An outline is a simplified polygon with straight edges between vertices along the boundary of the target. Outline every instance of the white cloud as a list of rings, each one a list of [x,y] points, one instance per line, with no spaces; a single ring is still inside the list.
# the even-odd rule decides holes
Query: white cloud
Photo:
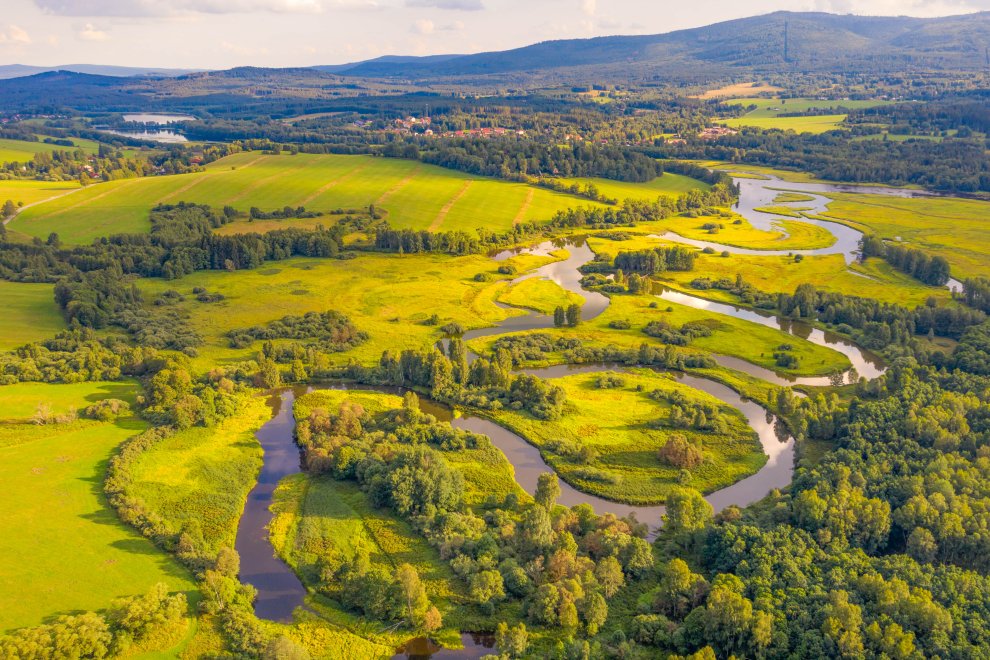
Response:
[[[109,39],[108,33],[97,28],[91,23],[87,23],[77,32],[77,36],[84,41],[101,42],[106,41]]]
[[[30,35],[23,29],[16,25],[10,24],[5,31],[0,32],[0,44],[21,45],[27,45],[33,43]]]
[[[474,11],[483,10],[484,6],[482,0],[406,0],[405,5],[408,7],[425,8],[433,8],[449,10]]]
[[[414,23],[411,29],[412,32],[416,34],[425,35],[434,34],[436,27],[433,21],[428,19],[417,19]]]
[[[595,16],[597,9],[597,0],[582,0],[581,7],[583,13],[587,16],[591,17]]]
[[[379,6],[377,0],[34,0],[34,4],[47,13],[66,16],[145,17],[167,16],[187,14],[224,14],[265,12],[290,14],[295,13],[320,13],[328,9],[375,8]]]

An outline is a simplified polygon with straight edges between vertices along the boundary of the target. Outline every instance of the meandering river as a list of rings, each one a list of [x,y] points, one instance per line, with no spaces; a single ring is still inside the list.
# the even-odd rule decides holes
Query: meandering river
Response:
[[[274,393],[269,400],[274,416],[256,433],[265,451],[265,462],[257,484],[251,492],[239,526],[236,549],[241,554],[241,579],[258,588],[257,616],[287,622],[296,608],[304,605],[306,590],[292,570],[275,555],[266,531],[272,517],[270,507],[275,486],[281,479],[300,471],[300,453],[294,439],[293,404],[297,395],[309,389],[287,388]],[[723,384],[700,376],[673,372],[678,381],[708,393],[740,411],[756,433],[768,459],[764,467],[752,475],[705,497],[717,511],[732,505],[745,506],[790,483],[794,464],[794,441],[771,413]],[[772,327],[817,344],[832,348],[847,356],[854,368],[838,379],[873,378],[884,372],[880,359],[838,335],[768,313],[715,302],[681,292],[660,289],[659,298]],[[543,460],[538,449],[518,435],[488,419],[471,415],[455,416],[450,408],[421,396],[422,409],[460,428],[487,435],[514,467],[517,481],[527,492],[534,493],[539,475],[552,470]],[[517,278],[514,282],[537,277],[549,279],[583,298],[582,318],[587,321],[607,310],[609,297],[581,288],[579,267],[595,257],[583,239],[566,247],[569,256]],[[819,193],[829,191],[876,192],[881,189],[740,179],[742,193],[738,210],[755,226],[768,228],[772,218],[754,209],[771,204],[778,191],[774,187],[801,191],[825,201]],[[634,514],[656,534],[665,507],[627,505],[584,493],[561,481],[561,505],[589,504],[599,513]],[[799,378],[780,374],[732,356],[715,355],[719,364],[780,385],[829,385],[837,379],[828,377]],[[552,317],[532,312],[510,317],[496,326],[469,331],[463,340],[554,326]],[[843,253],[850,259],[861,234],[842,225],[815,220],[831,232],[835,226],[836,242],[827,252],[811,251],[807,253]],[[524,372],[552,379],[570,374],[623,369],[618,365],[558,365]],[[499,262],[522,252],[545,255],[566,246],[561,243],[545,242],[535,247],[498,253],[494,258]],[[451,657],[476,657],[489,648],[471,639],[472,653]],[[797,203],[819,213],[824,201]],[[352,387],[401,394],[401,388]],[[664,238],[693,244],[687,239],[666,234]],[[917,194],[913,191],[889,191],[900,195]],[[349,388],[344,384],[333,384],[326,388]],[[402,654],[406,656],[419,650],[411,647]]]

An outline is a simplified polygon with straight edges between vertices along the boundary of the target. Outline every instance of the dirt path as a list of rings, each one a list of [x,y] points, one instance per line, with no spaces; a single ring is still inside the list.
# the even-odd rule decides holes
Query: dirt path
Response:
[[[390,198],[407,186],[413,180],[420,170],[422,165],[418,163],[408,175],[399,181],[381,195],[375,202],[375,206],[382,205]]]
[[[434,232],[439,230],[447,216],[455,204],[463,197],[474,182],[473,180],[467,180],[459,191],[445,204],[429,227],[428,231]]]
[[[58,199],[85,189],[84,187],[79,187],[61,193],[48,198],[31,203],[18,208],[13,215],[3,219],[2,224],[7,225],[24,211],[30,208]]]
[[[528,211],[531,205],[535,195],[535,190],[531,186],[527,193],[527,195],[521,207],[513,220],[513,226],[518,225],[524,221],[525,215]]]

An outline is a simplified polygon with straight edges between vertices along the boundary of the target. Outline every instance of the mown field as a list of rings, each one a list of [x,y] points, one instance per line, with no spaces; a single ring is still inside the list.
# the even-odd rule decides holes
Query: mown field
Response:
[[[172,591],[195,592],[192,577],[174,560],[120,521],[104,498],[102,488],[107,463],[120,443],[144,429],[147,425],[132,416],[105,423],[85,419],[58,424],[37,425],[28,421],[40,403],[47,404],[53,413],[62,414],[106,398],[119,398],[133,402],[138,391],[134,383],[85,383],[74,385],[49,385],[29,383],[0,387],[3,419],[0,423],[0,482],[4,483],[0,509],[0,558],[0,632],[41,623],[56,615],[107,608],[115,598],[145,593],[151,586],[164,581]]]
[[[419,229],[473,231],[478,228],[505,231],[517,222],[549,220],[556,211],[570,207],[598,205],[586,199],[524,184],[479,177],[411,161],[359,156],[315,155],[266,155],[247,151],[210,164],[205,172],[173,176],[123,180],[95,185],[79,193],[25,211],[10,225],[12,229],[29,236],[47,237],[54,230],[66,243],[86,243],[97,237],[120,232],[145,232],[149,230],[148,211],[157,204],[184,201],[209,204],[218,207],[229,205],[244,211],[253,206],[268,210],[288,206],[320,210],[362,208],[372,204],[386,211],[392,226]],[[664,175],[648,194],[655,197],[668,183],[675,192],[690,183],[674,175]]]
[[[22,140],[0,139],[0,162],[4,163],[13,162],[24,162],[32,160],[36,153],[51,153],[55,151],[72,151],[81,149],[89,153],[96,153],[98,149],[98,143],[94,141],[80,138],[70,138],[75,145],[71,147],[44,143],[43,141],[31,142]]]
[[[25,205],[34,204],[78,190],[82,187],[77,181],[63,182],[45,182],[29,180],[0,180],[0,205],[11,199],[16,205],[21,203]]]
[[[493,418],[517,432],[539,448],[545,459],[564,479],[582,490],[612,499],[638,504],[662,503],[668,490],[682,482],[706,493],[732,483],[758,470],[766,461],[755,435],[739,412],[707,394],[681,384],[667,375],[637,369],[631,373],[616,374],[621,385],[603,389],[599,384],[600,374],[583,374],[567,376],[553,381],[567,392],[567,413],[559,420],[539,421],[524,413],[507,410],[496,413]],[[692,404],[717,405],[728,425],[724,433],[714,434],[670,426],[671,403],[650,396],[655,390],[666,396],[676,393]],[[702,445],[705,461],[690,471],[690,478],[683,478],[681,469],[662,462],[657,454],[672,434],[679,434]],[[573,447],[589,447],[594,454],[588,461],[560,449],[561,444]]]
[[[890,240],[899,240],[932,254],[941,255],[949,261],[953,276],[960,280],[969,277],[990,277],[990,261],[986,256],[990,251],[990,202],[948,197],[899,198],[887,196],[832,193],[833,202],[828,205],[828,216],[851,223],[858,228]]]
[[[757,106],[742,117],[726,119],[720,122],[731,127],[749,126],[766,129],[792,130],[799,132],[821,133],[839,128],[846,118],[846,114],[836,113],[812,116],[782,117],[783,114],[822,109],[826,110],[839,108],[854,109],[873,107],[885,103],[881,101],[857,100],[844,100],[838,101],[801,98],[783,100],[779,98],[739,98],[726,102],[732,105],[745,107]]]
[[[49,338],[65,327],[65,323],[55,302],[53,285],[49,284],[0,281],[0,299],[3,305],[4,313],[0,321],[0,350],[10,350],[24,344]]]

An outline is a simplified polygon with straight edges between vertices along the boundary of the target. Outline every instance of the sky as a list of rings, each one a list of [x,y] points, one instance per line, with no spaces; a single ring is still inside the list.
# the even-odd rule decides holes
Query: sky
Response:
[[[277,67],[340,63],[368,59],[388,54],[419,55],[505,50],[547,40],[619,34],[655,34],[780,10],[887,15],[938,16],[990,10],[990,0],[694,0],[687,2],[680,0],[0,0],[0,64],[29,64],[47,66],[84,63],[150,67],[217,69],[245,65]]]

